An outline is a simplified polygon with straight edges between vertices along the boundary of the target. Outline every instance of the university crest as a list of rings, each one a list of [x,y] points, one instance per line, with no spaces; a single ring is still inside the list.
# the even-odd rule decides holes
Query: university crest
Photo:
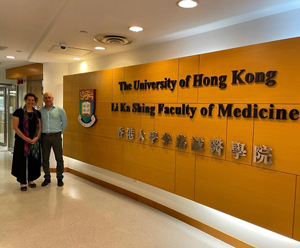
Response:
[[[95,104],[95,89],[82,89],[84,90],[79,90],[79,105],[80,115],[78,116],[78,120],[83,127],[91,127],[96,121],[96,117],[94,116]]]

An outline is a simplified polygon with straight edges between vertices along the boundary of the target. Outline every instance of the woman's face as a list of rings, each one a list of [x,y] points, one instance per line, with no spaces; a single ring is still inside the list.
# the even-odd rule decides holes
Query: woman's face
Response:
[[[28,96],[28,97],[25,101],[26,107],[33,107],[35,104],[35,98],[32,96]]]

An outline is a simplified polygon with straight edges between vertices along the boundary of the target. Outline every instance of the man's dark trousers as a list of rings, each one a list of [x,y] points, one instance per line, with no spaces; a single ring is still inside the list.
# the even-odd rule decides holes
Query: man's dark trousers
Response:
[[[53,149],[57,165],[56,168],[57,179],[63,179],[64,166],[62,146],[62,141],[61,132],[57,133],[42,133],[41,140],[42,147],[43,165],[43,169],[45,174],[44,177],[46,179],[51,179],[49,163],[51,148]]]

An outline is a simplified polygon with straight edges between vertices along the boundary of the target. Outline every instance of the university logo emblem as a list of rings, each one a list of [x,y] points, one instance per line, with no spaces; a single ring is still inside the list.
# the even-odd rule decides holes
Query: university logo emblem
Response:
[[[95,104],[95,89],[82,89],[84,90],[79,90],[79,105],[80,115],[78,116],[78,120],[83,127],[91,127],[96,121],[96,117],[94,116]]]

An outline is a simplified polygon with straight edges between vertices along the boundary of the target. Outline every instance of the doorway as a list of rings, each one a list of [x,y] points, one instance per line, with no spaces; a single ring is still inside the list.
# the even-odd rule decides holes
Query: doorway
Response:
[[[12,115],[16,108],[17,104],[17,89],[15,85],[0,85],[0,151],[5,151],[9,150],[12,151],[14,143],[14,133],[15,133],[12,127],[12,119],[13,119]]]
[[[6,146],[7,142],[7,138],[5,134],[6,134],[6,88],[4,87],[0,87],[0,145],[2,146]]]

